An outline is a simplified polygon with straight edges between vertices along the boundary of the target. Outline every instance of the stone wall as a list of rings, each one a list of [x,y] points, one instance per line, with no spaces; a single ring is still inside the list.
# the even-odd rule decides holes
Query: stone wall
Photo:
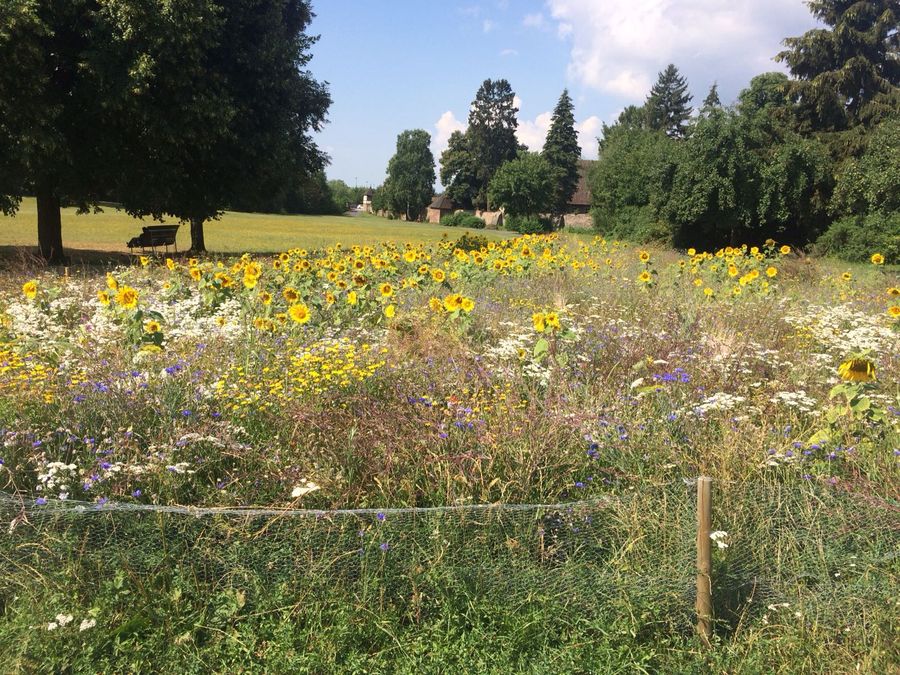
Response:
[[[590,214],[566,214],[564,217],[564,224],[566,227],[589,228],[593,226],[593,223]]]

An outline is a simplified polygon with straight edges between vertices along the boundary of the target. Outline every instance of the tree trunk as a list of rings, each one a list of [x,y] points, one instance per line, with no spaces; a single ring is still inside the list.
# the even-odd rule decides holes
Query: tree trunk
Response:
[[[193,218],[190,222],[191,246],[190,251],[196,253],[206,252],[204,233],[204,218]]]
[[[38,241],[41,255],[50,265],[59,265],[67,263],[63,252],[61,232],[61,224],[60,201],[58,197],[54,195],[51,189],[39,188],[36,195],[38,230]]]

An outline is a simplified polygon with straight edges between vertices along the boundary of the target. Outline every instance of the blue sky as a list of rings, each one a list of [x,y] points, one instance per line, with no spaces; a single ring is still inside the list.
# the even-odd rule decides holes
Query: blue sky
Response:
[[[696,103],[701,102],[713,81],[718,82],[721,99],[728,104],[756,73],[784,69],[772,60],[784,37],[801,34],[816,24],[802,0],[486,0],[475,2],[446,0],[312,0],[315,17],[309,32],[320,35],[309,68],[317,79],[329,81],[333,103],[329,111],[329,122],[315,140],[332,157],[327,176],[362,185],[380,185],[400,131],[421,127],[431,134],[436,161],[452,130],[464,128],[470,103],[484,78],[507,78],[519,99],[519,139],[534,150],[541,147],[552,110],[564,88],[570,89],[584,157],[596,157],[596,138],[603,122],[612,121],[626,105],[643,101],[658,72],[672,61],[688,79]]]

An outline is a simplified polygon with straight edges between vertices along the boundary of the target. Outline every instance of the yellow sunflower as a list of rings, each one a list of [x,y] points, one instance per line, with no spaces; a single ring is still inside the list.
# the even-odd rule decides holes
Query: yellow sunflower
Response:
[[[394,294],[394,290],[391,284],[386,282],[379,285],[379,290],[381,297],[388,298],[392,297]]]
[[[22,291],[25,296],[28,300],[34,300],[37,294],[38,289],[38,285],[35,280],[31,280],[22,285]]]
[[[884,256],[880,253],[874,253],[870,259],[873,265],[883,265],[885,261]]]
[[[302,302],[300,303],[292,304],[288,310],[289,317],[295,322],[302,325],[308,322],[311,316],[309,308]]]
[[[841,364],[838,369],[839,376],[845,381],[862,382],[874,381],[876,377],[874,364],[868,358],[851,358]]]
[[[136,290],[126,285],[119,288],[115,298],[116,303],[127,309],[135,309],[137,306],[139,294]]]
[[[144,331],[149,334],[154,334],[160,332],[161,326],[159,322],[155,320],[148,320],[144,325]]]

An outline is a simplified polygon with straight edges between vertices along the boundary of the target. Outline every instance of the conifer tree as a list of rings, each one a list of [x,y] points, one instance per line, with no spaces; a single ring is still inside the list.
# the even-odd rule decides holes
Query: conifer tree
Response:
[[[572,101],[567,90],[564,89],[554,110],[547,136],[543,148],[543,156],[556,175],[553,203],[554,216],[564,214],[568,203],[574,193],[578,183],[578,161],[581,155],[575,124]]]
[[[648,122],[651,129],[662,130],[670,137],[679,138],[684,137],[687,127],[687,122],[691,114],[690,102],[693,96],[688,92],[688,84],[673,64],[669,64],[666,69],[659,74],[657,82],[652,87],[646,103]]]

